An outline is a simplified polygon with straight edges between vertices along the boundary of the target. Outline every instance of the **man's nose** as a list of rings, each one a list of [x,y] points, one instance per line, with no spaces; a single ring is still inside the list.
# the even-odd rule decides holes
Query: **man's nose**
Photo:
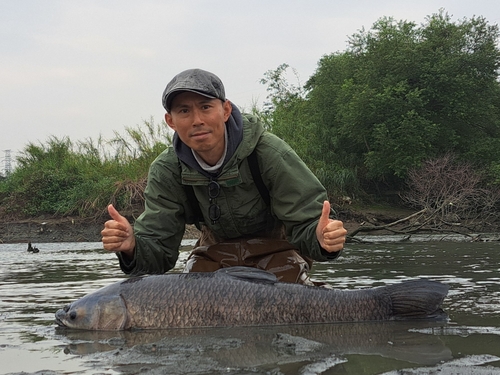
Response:
[[[200,110],[196,109],[195,108],[192,112],[192,123],[195,127],[195,125],[199,125],[203,123],[202,114]]]

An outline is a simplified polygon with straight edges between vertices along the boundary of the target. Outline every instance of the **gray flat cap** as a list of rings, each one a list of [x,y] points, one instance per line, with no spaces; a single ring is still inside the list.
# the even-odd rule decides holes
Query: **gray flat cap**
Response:
[[[167,112],[170,112],[173,98],[179,93],[185,91],[189,91],[211,98],[217,98],[223,101],[226,101],[224,87],[222,81],[214,74],[204,70],[198,69],[190,69],[177,74],[167,85],[162,96],[162,103]]]

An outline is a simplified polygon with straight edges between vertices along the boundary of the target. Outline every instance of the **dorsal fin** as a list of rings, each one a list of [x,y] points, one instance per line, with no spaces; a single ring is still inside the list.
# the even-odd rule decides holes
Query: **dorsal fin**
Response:
[[[278,281],[276,277],[273,273],[263,270],[251,267],[239,266],[234,266],[220,269],[214,272],[215,274],[219,274],[225,277],[227,276],[236,278],[247,281],[273,284]]]

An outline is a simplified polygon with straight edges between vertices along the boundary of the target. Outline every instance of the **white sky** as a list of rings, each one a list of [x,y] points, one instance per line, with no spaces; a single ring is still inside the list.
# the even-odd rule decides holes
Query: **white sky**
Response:
[[[302,85],[314,72],[322,55],[345,50],[347,38],[363,27],[369,29],[382,15],[423,24],[425,17],[443,8],[457,21],[465,17],[484,16],[490,24],[500,23],[500,2],[496,0],[349,0],[246,0],[135,0],[0,0],[0,173],[4,170],[4,150],[10,149],[13,158],[30,142],[46,142],[50,136],[62,137],[69,136],[72,141],[112,137],[114,131],[124,134],[124,127],[135,127],[152,116],[157,124],[163,119],[164,111],[161,102],[162,91],[170,79],[182,70],[196,67],[214,72],[224,81],[227,97],[237,105],[250,108],[253,102],[261,103],[266,97],[265,87],[258,82],[266,72],[285,62],[297,70]]]

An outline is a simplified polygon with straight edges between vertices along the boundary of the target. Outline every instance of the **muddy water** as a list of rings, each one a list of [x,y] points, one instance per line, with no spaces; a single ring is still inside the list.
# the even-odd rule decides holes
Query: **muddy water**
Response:
[[[450,292],[443,306],[451,318],[448,323],[405,322],[316,325],[283,327],[174,330],[143,332],[85,332],[60,329],[54,325],[54,312],[64,305],[98,288],[124,278],[114,256],[103,251],[99,243],[42,244],[39,254],[28,253],[24,245],[0,245],[0,374],[23,373],[50,374],[350,374],[500,374],[500,242],[478,243],[398,243],[349,245],[339,261],[329,264],[316,264],[313,273],[315,279],[326,281],[338,288],[366,288],[418,277],[430,278],[449,284]],[[187,253],[183,252],[177,268],[181,269]]]

